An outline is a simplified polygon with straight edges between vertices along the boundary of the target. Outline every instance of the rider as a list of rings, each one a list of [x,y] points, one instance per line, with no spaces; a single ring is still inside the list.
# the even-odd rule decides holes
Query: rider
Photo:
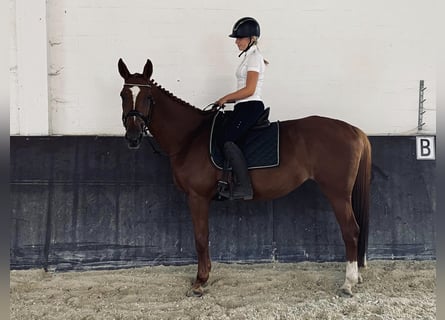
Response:
[[[240,140],[245,134],[249,128],[253,126],[264,111],[264,105],[261,97],[266,61],[261,54],[257,46],[257,41],[260,35],[260,27],[258,23],[254,18],[248,17],[243,17],[236,22],[229,37],[236,38],[235,42],[241,52],[238,57],[244,56],[236,71],[237,85],[237,90],[226,95],[217,100],[216,104],[222,106],[228,102],[235,102],[234,109],[230,121],[226,126],[223,139],[224,147],[224,155],[229,162],[237,178],[237,182],[234,186],[232,196],[229,190],[225,190],[220,192],[222,196],[233,199],[241,199],[248,200],[253,198],[253,193],[250,178],[245,160],[242,152],[238,147]]]

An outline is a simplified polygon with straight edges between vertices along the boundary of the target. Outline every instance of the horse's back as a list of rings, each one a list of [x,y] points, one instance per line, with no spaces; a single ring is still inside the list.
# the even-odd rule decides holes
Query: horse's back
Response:
[[[307,144],[328,144],[343,145],[361,141],[365,138],[366,140],[366,134],[360,129],[342,120],[319,116],[310,116],[304,118],[282,121],[280,124],[282,130],[281,134],[298,140],[303,140]]]

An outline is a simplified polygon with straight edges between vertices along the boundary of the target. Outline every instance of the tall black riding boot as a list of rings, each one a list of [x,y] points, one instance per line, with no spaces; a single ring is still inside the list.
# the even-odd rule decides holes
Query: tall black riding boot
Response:
[[[253,198],[253,192],[251,182],[246,163],[243,153],[235,143],[231,141],[229,141],[224,144],[224,154],[226,158],[229,162],[232,168],[232,171],[235,177],[233,184],[232,193],[230,195],[230,188],[222,191],[220,191],[220,195],[229,199],[235,200],[238,199],[249,200]]]

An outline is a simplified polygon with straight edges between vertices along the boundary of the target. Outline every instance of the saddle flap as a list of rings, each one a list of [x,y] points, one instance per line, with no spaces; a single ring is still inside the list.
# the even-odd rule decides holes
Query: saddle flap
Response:
[[[274,167],[279,165],[279,122],[273,122],[262,128],[257,130],[250,129],[241,147],[246,159],[247,163],[249,169],[267,168]],[[218,136],[223,128],[225,114],[221,113],[217,113],[214,118],[211,130],[210,141],[210,157],[214,165],[219,169],[223,169],[224,165],[224,156],[218,145]]]

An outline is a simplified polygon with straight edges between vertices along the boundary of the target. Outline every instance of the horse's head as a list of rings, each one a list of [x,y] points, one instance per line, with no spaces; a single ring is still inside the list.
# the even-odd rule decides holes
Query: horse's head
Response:
[[[144,133],[147,133],[151,108],[153,102],[151,92],[151,85],[150,78],[152,74],[153,68],[151,61],[147,60],[142,74],[137,73],[131,74],[122,59],[119,59],[118,68],[120,74],[124,80],[124,84],[120,94],[122,101],[122,107],[123,111],[122,116],[122,120],[126,131],[125,138],[127,140],[129,148],[134,149],[139,148]]]

